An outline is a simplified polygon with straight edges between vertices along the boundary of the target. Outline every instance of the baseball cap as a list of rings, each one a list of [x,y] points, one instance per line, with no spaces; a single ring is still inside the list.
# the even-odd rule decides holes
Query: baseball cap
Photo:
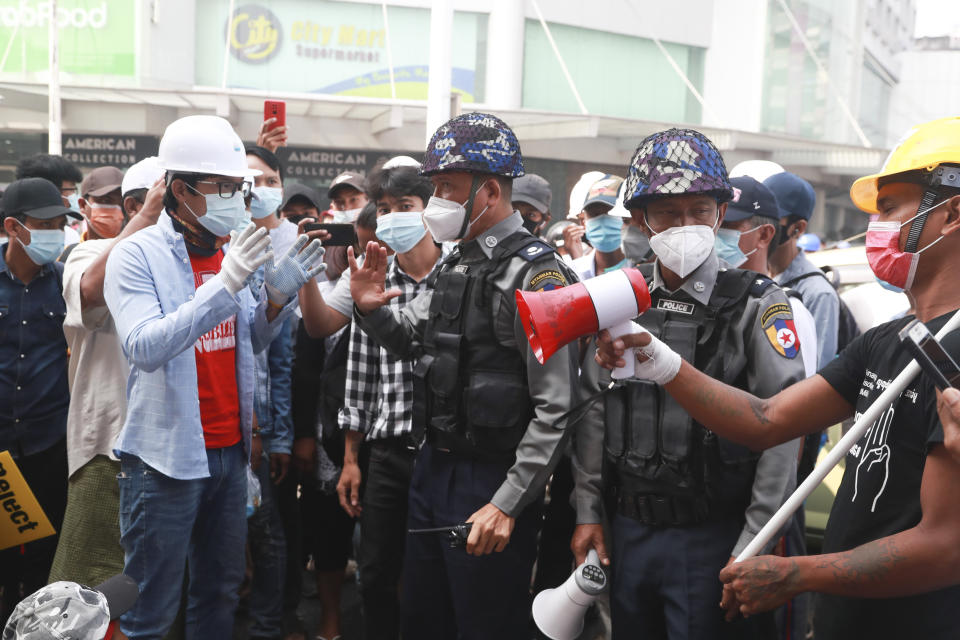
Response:
[[[151,156],[140,161],[128,168],[123,177],[121,185],[121,193],[124,197],[131,191],[144,188],[147,189],[151,188],[155,182],[163,177],[165,172],[157,165],[157,156]]]
[[[391,158],[383,164],[382,168],[385,170],[406,166],[415,168],[419,170],[422,164],[415,159],[406,155],[399,155]]]
[[[513,181],[511,202],[523,202],[532,206],[541,213],[548,213],[552,197],[549,182],[542,177],[536,174],[527,173]]]
[[[756,216],[768,218],[775,224],[779,219],[779,206],[775,195],[764,184],[749,176],[742,176],[729,179],[733,190],[733,199],[729,201],[723,222],[737,222]]]
[[[90,196],[99,197],[120,189],[123,181],[123,172],[119,169],[112,166],[102,166],[94,169],[87,174],[81,185],[80,196],[85,197]]]
[[[345,185],[350,186],[361,192],[364,192],[364,177],[357,173],[348,171],[340,174],[333,179],[327,193],[327,197],[332,199],[336,191],[341,187]]]
[[[14,181],[6,190],[2,201],[4,216],[10,216],[22,214],[39,219],[51,219],[65,214],[80,220],[83,215],[63,205],[63,199],[59,189],[51,182],[43,178],[32,177]]]
[[[812,215],[815,202],[815,193],[812,186],[805,180],[790,172],[782,172],[769,177],[763,183],[775,196],[778,202],[780,218],[794,215],[809,221]]]
[[[319,204],[319,194],[313,189],[305,185],[297,183],[289,183],[284,185],[284,200],[280,206],[280,210],[284,209],[289,205],[291,201],[297,198],[305,199],[319,211],[323,210]]]
[[[609,174],[605,174],[604,176],[593,183],[588,190],[583,206],[584,208],[592,204],[599,203],[605,204],[612,208],[617,204],[617,199],[620,188],[623,182],[623,178]]]
[[[19,603],[8,620],[2,635],[2,640],[98,640],[106,637],[111,621],[117,619],[132,607],[139,595],[137,584],[131,577],[119,574],[110,578],[93,589],[73,582],[56,582],[38,590]]]

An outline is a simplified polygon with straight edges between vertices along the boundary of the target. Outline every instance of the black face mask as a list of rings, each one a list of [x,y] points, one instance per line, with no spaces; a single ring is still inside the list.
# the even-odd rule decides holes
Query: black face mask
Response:
[[[543,223],[534,221],[528,218],[523,218],[522,226],[526,229],[532,234],[538,236]]]
[[[290,216],[286,216],[287,220],[295,225],[299,225],[300,222],[310,216],[302,215],[294,215]]]
[[[780,225],[777,233],[768,251],[772,253],[775,249],[789,241],[792,235],[790,230],[793,225]]]

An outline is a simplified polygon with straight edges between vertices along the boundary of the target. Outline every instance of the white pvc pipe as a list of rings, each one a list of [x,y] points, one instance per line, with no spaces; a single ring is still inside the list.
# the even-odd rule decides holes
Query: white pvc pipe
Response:
[[[801,507],[804,501],[877,419],[906,388],[920,371],[920,366],[912,359],[910,362],[835,446],[773,516],[736,559],[737,563],[759,554],[766,546],[781,530],[795,511]],[[948,333],[960,327],[960,311],[957,311],[937,334],[937,340],[941,339]]]

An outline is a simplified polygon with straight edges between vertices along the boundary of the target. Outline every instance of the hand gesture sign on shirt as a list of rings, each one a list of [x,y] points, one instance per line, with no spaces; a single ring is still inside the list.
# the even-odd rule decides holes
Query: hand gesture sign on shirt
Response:
[[[853,496],[852,501],[856,501],[862,486],[866,485],[867,478],[872,476],[882,478],[879,489],[872,498],[871,512],[875,511],[877,502],[884,492],[889,476],[889,471],[891,451],[887,441],[895,410],[892,404],[871,427],[868,431],[857,464]]]

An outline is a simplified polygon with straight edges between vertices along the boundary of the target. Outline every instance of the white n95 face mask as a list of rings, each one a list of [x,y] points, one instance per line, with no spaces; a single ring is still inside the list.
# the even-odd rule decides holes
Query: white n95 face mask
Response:
[[[662,232],[654,234],[649,240],[651,248],[664,266],[683,279],[700,266],[707,258],[714,249],[716,222],[713,227],[702,225],[695,225],[669,228]]]
[[[363,207],[353,209],[337,211],[333,211],[333,215],[332,222],[341,224],[346,223],[354,223],[357,219]]]
[[[470,227],[486,213],[488,207],[484,207],[483,211],[474,220],[467,222],[468,214],[465,208],[466,202],[470,202],[482,186],[482,184],[464,204],[434,196],[431,196],[423,212],[423,223],[437,242],[453,241],[468,236]]]

